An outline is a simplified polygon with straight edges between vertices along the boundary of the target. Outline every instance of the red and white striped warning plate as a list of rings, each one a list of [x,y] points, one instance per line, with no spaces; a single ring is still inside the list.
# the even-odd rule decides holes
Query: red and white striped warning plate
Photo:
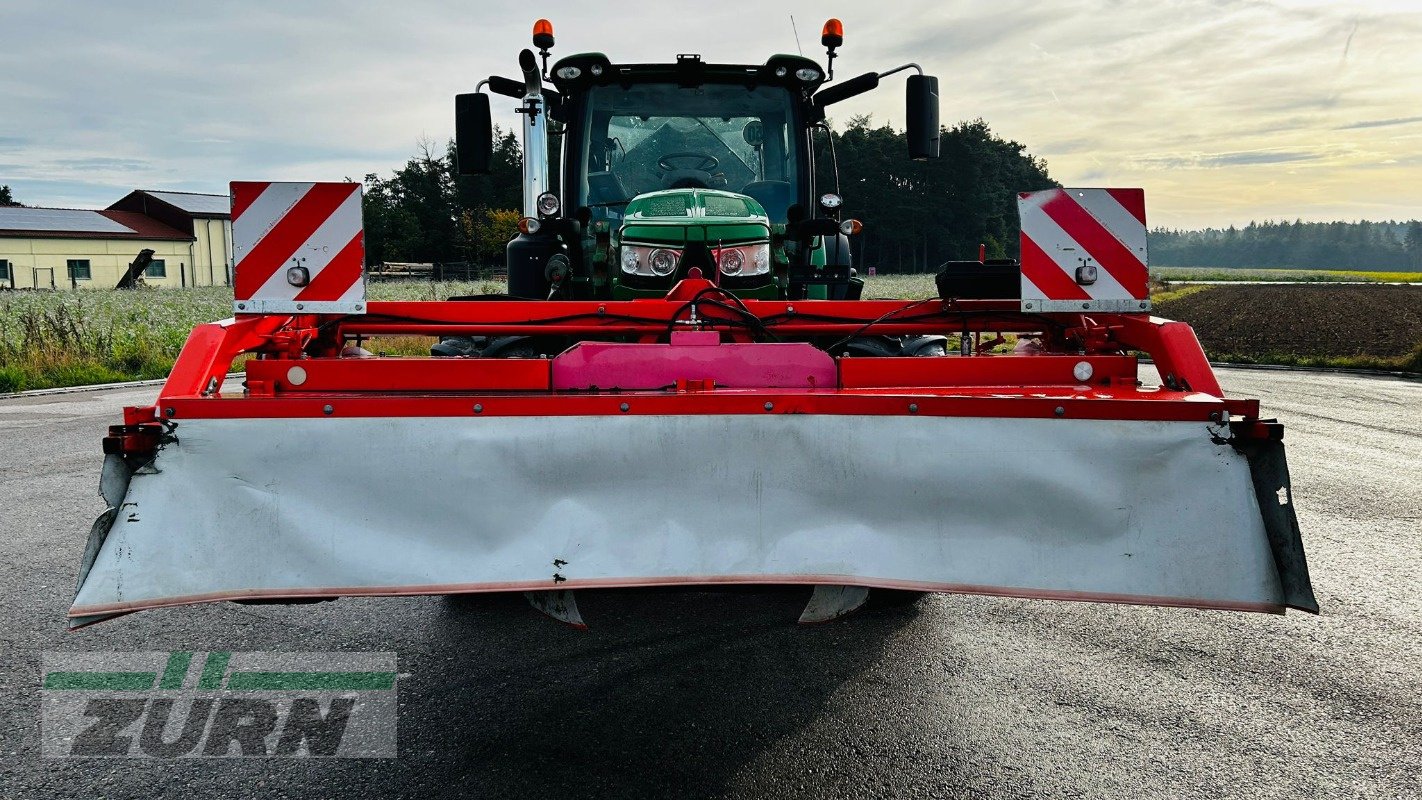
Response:
[[[237,313],[363,313],[365,306],[364,255],[360,183],[231,182],[235,306]]]
[[[1089,310],[1121,312],[1138,312],[1149,309],[1148,272],[1144,194],[1142,189],[1054,189],[1018,194],[1018,207],[1021,224],[1021,270],[1022,310],[1047,311]]]

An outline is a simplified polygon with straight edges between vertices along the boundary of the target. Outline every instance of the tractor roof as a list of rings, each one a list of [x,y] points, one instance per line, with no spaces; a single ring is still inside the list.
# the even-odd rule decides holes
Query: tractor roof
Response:
[[[568,95],[587,91],[591,86],[620,84],[673,82],[690,87],[708,83],[745,83],[749,85],[775,85],[812,94],[824,80],[824,69],[813,60],[796,55],[778,54],[759,65],[712,64],[703,62],[697,54],[679,54],[673,63],[613,64],[603,53],[584,53],[569,56],[559,60],[552,69],[552,80],[561,94]]]

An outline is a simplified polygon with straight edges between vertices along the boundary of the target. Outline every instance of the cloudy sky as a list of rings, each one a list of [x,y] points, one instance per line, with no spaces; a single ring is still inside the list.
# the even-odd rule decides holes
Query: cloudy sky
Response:
[[[830,13],[843,19],[847,39],[835,69],[842,77],[915,60],[940,78],[944,121],[980,117],[1047,160],[1052,175],[1066,185],[1145,186],[1152,224],[1186,227],[1240,223],[1253,218],[1374,219],[1422,217],[1422,10],[1422,0],[940,0],[936,2],[664,2],[656,4],[437,2],[202,2],[0,0],[0,179],[26,204],[103,207],[134,187],[223,192],[230,179],[336,179],[392,170],[412,154],[421,136],[441,141],[452,134],[452,96],[492,73],[511,75],[536,14],[554,20],[560,55],[598,49],[617,61],[671,60],[677,52],[699,52],[709,61],[757,63],[773,52],[795,52],[792,13],[805,54],[819,58],[818,27]],[[871,112],[876,120],[902,125],[902,84],[894,77],[876,92],[836,106],[836,117]]]

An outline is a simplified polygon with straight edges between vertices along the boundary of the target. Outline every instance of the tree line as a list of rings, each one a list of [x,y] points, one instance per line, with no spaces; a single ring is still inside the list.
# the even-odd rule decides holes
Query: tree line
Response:
[[[1422,270],[1422,221],[1350,222],[1252,222],[1242,228],[1191,230],[1171,230],[1160,228],[1151,231],[1148,243],[1150,261],[1153,265],[1227,268],[1244,267],[1321,268],[1379,270]]]
[[[496,129],[490,175],[464,176],[456,174],[454,141],[447,142],[442,151],[431,141],[421,140],[418,154],[385,179],[373,173],[364,177],[363,212],[367,263],[402,262],[429,263],[468,262],[493,265],[503,261],[504,245],[514,236],[521,206],[521,149],[514,133]]]
[[[1045,161],[1027,153],[1025,145],[996,136],[982,119],[962,122],[941,132],[939,159],[920,162],[909,160],[905,134],[886,125],[875,127],[868,116],[852,117],[844,129],[815,137],[819,191],[834,190],[844,197],[844,214],[865,224],[855,248],[856,263],[886,272],[934,272],[944,261],[977,259],[981,244],[990,259],[1018,256],[1016,193],[1058,186],[1049,176]],[[835,161],[838,166],[838,183],[835,187]]]
[[[963,122],[942,131],[941,158],[924,162],[910,161],[904,134],[861,115],[849,119],[842,129],[816,133],[814,147],[820,191],[836,191],[844,197],[844,214],[865,223],[856,245],[856,263],[886,272],[934,272],[943,261],[976,258],[980,243],[991,258],[1018,256],[1018,224],[1014,193],[1056,186],[1043,160],[1028,153],[1023,144],[998,137],[982,119]],[[513,131],[496,132],[491,175],[459,176],[454,169],[453,143],[420,142],[417,154],[389,176],[365,175],[365,225],[368,262],[465,263],[501,266],[505,243],[514,235],[521,205],[521,148]],[[1403,222],[1251,222],[1247,226],[1197,230],[1153,229],[1149,239],[1150,263],[1160,266],[1326,268],[1422,270],[1422,221]],[[555,170],[558,147],[551,147]]]
[[[1014,193],[1056,186],[1043,160],[1028,153],[1024,145],[996,136],[981,118],[943,130],[940,160],[910,161],[904,134],[860,116],[851,118],[843,129],[815,135],[815,153],[820,191],[837,191],[845,198],[844,213],[865,223],[856,245],[856,263],[886,272],[933,272],[943,261],[976,258],[980,243],[990,258],[1017,257],[1019,235]],[[441,147],[428,140],[420,141],[417,154],[387,177],[368,173],[363,180],[367,262],[468,263],[498,267],[520,216],[522,155],[518,138],[512,131],[496,130],[491,175],[457,176],[452,141]],[[1262,221],[1239,227],[1188,230],[1156,228],[1149,233],[1149,254],[1152,265],[1220,268],[1251,267],[1422,270],[1422,220],[1405,221],[1311,222]],[[8,185],[0,185],[0,206],[20,206]],[[556,171],[557,147],[549,148]]]
[[[1017,220],[1014,192],[1055,186],[1044,161],[1027,153],[1024,145],[997,137],[981,119],[943,129],[940,159],[918,163],[908,159],[905,134],[864,116],[852,118],[843,129],[815,135],[819,192],[838,191],[844,198],[844,215],[860,220],[865,227],[856,244],[856,263],[888,272],[934,271],[945,260],[977,258],[979,243],[986,246],[989,257],[1017,256]],[[457,176],[452,141],[441,147],[423,140],[416,155],[389,176],[365,175],[364,211],[368,262],[470,263],[494,266],[502,264],[505,243],[514,235],[521,205],[521,151],[517,135],[497,130],[490,176]]]

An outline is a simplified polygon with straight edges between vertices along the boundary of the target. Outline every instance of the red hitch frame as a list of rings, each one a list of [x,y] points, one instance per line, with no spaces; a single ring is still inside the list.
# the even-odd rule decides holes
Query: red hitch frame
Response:
[[[741,301],[703,279],[687,279],[663,299],[623,301],[539,301],[494,299],[474,302],[370,302],[364,315],[251,315],[196,327],[153,408],[133,410],[148,420],[201,417],[342,416],[428,416],[469,414],[473,399],[486,414],[763,413],[767,401],[779,412],[858,414],[903,413],[909,402],[917,413],[937,415],[1199,420],[1213,423],[1258,417],[1258,402],[1226,399],[1190,326],[1140,313],[1023,313],[1014,301],[972,300]],[[725,344],[771,341],[815,342],[833,358],[837,379],[832,386],[733,388],[691,365],[659,387],[566,388],[553,378],[560,351],[536,359],[395,357],[342,358],[348,343],[389,336],[537,336],[543,340],[623,342],[666,347],[673,332],[713,333]],[[945,334],[956,357],[851,357],[834,349],[855,336]],[[1013,353],[978,353],[974,342],[986,333],[1012,333],[1035,338],[1040,345]],[[1137,352],[1149,355],[1162,375],[1162,387],[1140,387],[1136,378]],[[113,434],[118,449],[142,450],[153,438],[146,425]],[[235,395],[222,381],[242,356],[248,356],[244,392]]]

